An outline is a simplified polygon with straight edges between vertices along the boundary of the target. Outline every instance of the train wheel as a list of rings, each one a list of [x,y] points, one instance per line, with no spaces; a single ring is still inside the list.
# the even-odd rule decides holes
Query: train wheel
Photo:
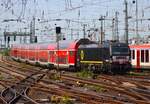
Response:
[[[109,71],[110,74],[115,75],[116,73],[115,69],[110,68],[112,69]]]
[[[119,74],[125,74],[129,71],[129,67],[125,65],[122,65],[121,68],[121,73]]]

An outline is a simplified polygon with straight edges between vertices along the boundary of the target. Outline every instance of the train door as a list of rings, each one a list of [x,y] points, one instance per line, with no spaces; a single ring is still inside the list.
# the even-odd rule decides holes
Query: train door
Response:
[[[47,61],[51,64],[54,63],[54,59],[55,55],[54,57],[54,51],[49,50],[51,51],[49,51],[49,55],[48,58],[49,56],[49,61]]]
[[[69,52],[68,55],[68,63],[74,65],[75,63],[75,51],[73,50],[69,51],[67,52]]]
[[[136,59],[136,68],[139,69],[140,67],[140,50],[137,50]]]

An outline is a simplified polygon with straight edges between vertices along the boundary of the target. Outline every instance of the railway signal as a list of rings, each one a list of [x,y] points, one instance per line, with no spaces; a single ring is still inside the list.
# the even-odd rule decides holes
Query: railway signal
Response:
[[[57,48],[58,51],[57,56],[57,69],[59,72],[59,42],[61,30],[61,27],[56,27],[56,33],[57,37],[56,35]],[[60,78],[61,76],[61,70],[60,72]]]
[[[61,32],[61,27],[56,27],[56,34],[60,34]]]

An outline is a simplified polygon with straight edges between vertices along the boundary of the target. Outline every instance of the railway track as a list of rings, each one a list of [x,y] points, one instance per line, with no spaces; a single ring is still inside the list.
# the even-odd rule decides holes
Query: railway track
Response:
[[[127,83],[130,85],[126,85],[130,87],[135,87],[143,89],[150,89],[146,87],[149,86],[150,88],[150,80],[138,79],[140,78],[137,79],[133,77],[134,78],[129,78],[125,76],[118,76],[120,75],[116,76],[101,75],[99,76],[98,76],[97,80],[104,80],[105,82],[109,82],[108,81],[115,85],[122,86],[123,86]]]
[[[42,68],[33,66],[22,63],[19,62],[19,63],[15,61],[14,61],[8,57],[7,58],[3,56],[2,60],[0,60],[0,62],[5,63],[3,64],[10,66],[8,67],[12,67],[18,70],[20,70],[24,72],[27,72],[25,71],[32,73],[34,73],[41,70],[42,69],[44,68]]]
[[[54,81],[50,80],[41,80],[42,83],[45,83],[45,85],[48,84],[53,84],[59,87],[56,89],[59,90],[59,91],[56,91],[60,93],[60,89],[61,91],[62,89],[61,93],[63,91],[69,93],[71,96],[76,98],[80,96],[80,99],[84,101],[83,99],[87,98],[86,101],[90,100],[93,101],[100,102],[98,103],[102,102],[111,103],[109,102],[116,104],[121,104],[121,101],[115,100],[113,96],[111,96],[104,94],[99,94],[95,92],[90,90],[88,91],[86,91],[82,88],[77,87],[73,86],[66,85],[64,82],[58,83]]]
[[[95,92],[91,92],[89,95],[87,92],[81,92],[83,91],[75,88],[72,88],[72,86],[67,86],[64,81],[63,84],[57,83],[53,81],[41,80],[39,81],[46,84],[41,84],[41,83],[37,85],[30,87],[30,89],[35,88],[33,89],[38,89],[46,92],[58,94],[62,95],[67,93],[70,96],[74,98],[79,99],[80,97],[80,100],[87,103],[87,102],[91,102],[88,104],[98,104],[103,102],[112,103],[116,103],[121,104],[121,103],[129,101],[130,102],[140,104],[142,103],[149,104],[149,95],[148,97],[149,92],[147,93],[145,93],[145,90],[141,89],[143,90],[136,89],[132,89],[128,87],[127,88],[123,86],[122,87],[123,82],[127,81],[131,83],[133,81],[127,80],[122,80],[124,79],[117,80],[113,76],[113,78],[106,76],[101,76],[101,79],[104,79],[104,81],[99,80],[99,82],[96,78],[96,80],[83,79],[67,75],[62,74],[61,76],[61,80],[65,80],[70,83],[79,81],[79,82],[88,84],[93,85],[103,86],[104,88],[115,91],[115,92],[119,92],[121,95],[125,95],[127,97],[123,98],[122,98],[115,96],[112,95],[108,96],[108,94],[101,94],[97,95]],[[58,86],[58,88],[53,88],[46,86],[51,83]],[[95,98],[96,99],[92,98],[90,100],[90,96],[94,96]],[[8,67],[10,63],[8,62],[7,61],[8,66],[6,67]],[[28,70],[30,73],[34,71],[32,71]],[[142,85],[142,89],[143,88],[142,84],[140,87],[140,89]],[[42,88],[40,86],[41,86],[45,86]],[[18,67],[16,64],[16,68]],[[28,68],[24,68],[25,70]],[[50,74],[50,72],[46,74]],[[18,74],[22,74],[24,73],[20,73]],[[137,83],[134,84],[137,86],[139,86],[135,84]],[[12,67],[14,67],[13,64]],[[97,100],[100,99],[102,100]],[[115,102],[114,100],[115,98]],[[71,81],[73,82],[70,82]]]
[[[100,101],[98,101],[98,98],[97,101],[94,101],[94,100],[89,101],[91,95],[87,94],[84,92],[84,93],[81,93],[81,91],[78,91],[78,93],[77,93],[77,90],[74,89],[74,90],[72,90],[72,95],[73,95],[73,93],[75,93],[76,92],[76,94],[73,97],[76,97],[77,98],[80,95],[82,99],[81,99],[82,100],[84,99],[84,101],[87,101],[93,103],[93,104],[98,104],[96,102],[100,102]],[[59,90],[59,91],[57,91],[58,89],[57,90],[55,89],[55,92],[59,92],[60,93],[60,90],[62,90],[62,85],[61,85],[61,89]],[[68,92],[67,90],[69,89],[67,87],[64,87],[65,90],[63,91]],[[85,100],[85,98],[87,98],[88,97],[88,99]],[[57,84],[60,87],[60,84]],[[53,83],[53,84],[56,84],[56,83]],[[115,101],[115,103],[118,101]],[[20,72],[19,74],[21,74]],[[110,101],[113,102],[113,101]],[[85,95],[83,96],[83,95]],[[99,97],[99,98],[101,98]],[[24,84],[24,83],[23,84]],[[22,84],[21,85],[22,85]],[[54,89],[53,89],[54,90]],[[108,101],[107,101],[108,102]],[[95,102],[95,103],[94,102]]]
[[[76,97],[77,98],[80,95],[82,99],[82,101],[84,99],[84,101],[93,102],[93,104],[95,104],[94,102],[100,102],[100,101],[98,101],[98,98],[97,98],[97,101],[92,100],[93,98],[91,99],[91,101],[89,101],[91,96],[90,94],[86,94],[85,92],[84,93],[81,93],[81,91],[77,91],[77,89],[76,90],[74,88],[72,92],[74,92],[72,93],[73,96],[73,93],[75,93],[76,92],[76,95],[74,95],[74,97]],[[68,90],[68,88],[64,86],[64,88],[67,88],[65,89],[65,92],[69,92],[67,91]],[[62,85],[59,84],[57,84],[60,87],[61,86],[61,90],[62,90]],[[85,98],[87,98],[88,97],[88,99],[85,100]],[[56,91],[56,92],[60,92],[60,91]],[[104,98],[102,98],[102,96],[101,97],[102,99],[104,99]],[[118,101],[115,101],[115,103]],[[113,100],[111,102],[113,102]],[[20,73],[20,74],[22,74]],[[79,92],[77,93],[77,92]],[[84,97],[83,96],[84,95]],[[99,98],[100,99],[100,97]],[[108,98],[107,99],[108,100]],[[53,84],[54,84],[54,83]],[[56,83],[55,83],[56,84]],[[53,89],[54,90],[54,89]],[[58,89],[57,89],[58,90]],[[77,94],[78,94],[78,95]],[[103,100],[104,101],[104,100]],[[106,101],[106,100],[105,100]],[[108,101],[107,102],[108,102]]]
[[[31,101],[31,102],[36,104],[36,102],[26,96],[27,90],[36,83],[42,78],[46,75],[45,74],[39,75],[37,74],[39,73],[35,73],[30,76],[22,80],[18,83],[12,86],[7,88],[1,92],[1,96],[3,100],[6,104],[12,104],[16,103],[19,99],[24,98],[26,98],[26,100]],[[26,85],[23,85],[24,84]]]
[[[30,87],[36,84],[39,80],[43,78],[49,70],[46,70],[44,74],[44,70],[43,72],[42,70],[43,73],[42,73],[39,71],[36,72],[28,76],[22,80],[15,84],[9,87],[8,87],[1,92],[1,99],[4,103],[9,104],[14,104],[19,101],[20,102],[25,102],[25,101],[35,104],[37,104],[37,102],[36,102],[27,96],[27,92]],[[10,71],[13,71],[14,73],[21,74],[23,76],[25,76],[25,74],[15,71],[12,70],[3,65],[4,66],[0,65],[0,67],[5,69],[6,71],[6,69]]]
[[[74,82],[79,81],[81,83],[93,85],[99,86],[103,86],[102,87],[110,90],[115,91],[122,95],[126,95],[129,97],[127,97],[129,101],[140,104],[143,103],[145,103],[150,104],[149,99],[144,97],[144,96],[139,95],[137,92],[135,92],[132,90],[128,88],[120,86],[116,86],[109,84],[100,82],[100,81],[88,79],[83,79],[67,75],[62,75],[62,79],[65,79],[69,81],[69,80],[72,81],[76,81]],[[116,98],[117,100],[117,97]]]

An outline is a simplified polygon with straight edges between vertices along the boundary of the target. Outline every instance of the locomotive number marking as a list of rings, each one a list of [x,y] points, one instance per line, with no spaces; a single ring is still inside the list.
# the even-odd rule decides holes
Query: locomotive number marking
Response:
[[[81,60],[85,59],[84,58],[84,54],[83,50],[81,50],[80,55]]]

